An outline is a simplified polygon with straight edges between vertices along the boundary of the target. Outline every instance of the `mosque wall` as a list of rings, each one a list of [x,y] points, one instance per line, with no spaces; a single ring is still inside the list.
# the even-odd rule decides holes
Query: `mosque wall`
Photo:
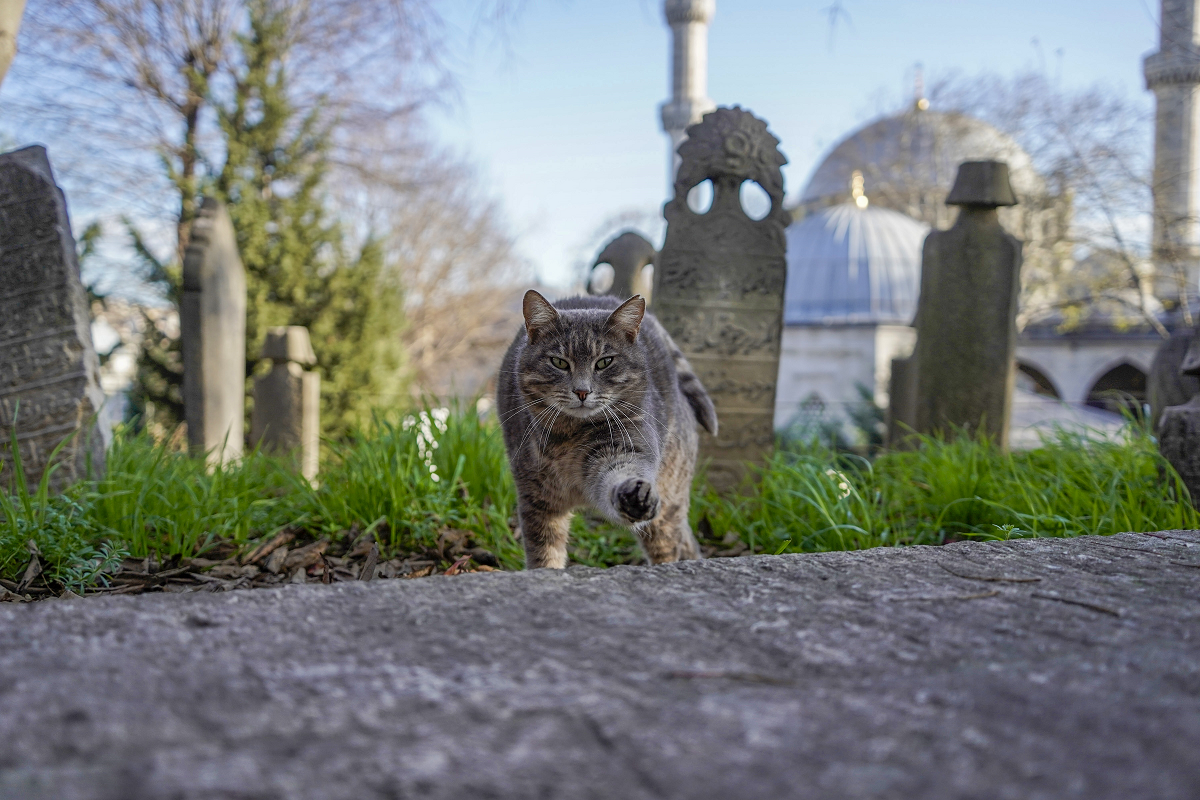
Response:
[[[1155,352],[1162,340],[1156,336],[1126,336],[1075,338],[1062,336],[1051,338],[1018,338],[1017,360],[1035,368],[1050,379],[1062,400],[1070,404],[1083,404],[1098,379],[1117,366],[1128,364],[1147,374]]]

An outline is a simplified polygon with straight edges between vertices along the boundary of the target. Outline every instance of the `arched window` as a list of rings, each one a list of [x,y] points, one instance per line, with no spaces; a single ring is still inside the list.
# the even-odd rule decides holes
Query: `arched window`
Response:
[[[1122,363],[1111,369],[1099,377],[1089,392],[1087,400],[1088,405],[1121,414],[1123,409],[1128,409],[1136,415],[1141,415],[1146,398],[1147,375],[1139,368],[1127,363]]]
[[[1045,374],[1035,367],[1026,363],[1018,362],[1017,366],[1016,385],[1024,390],[1041,395],[1061,399],[1061,396],[1050,379]]]

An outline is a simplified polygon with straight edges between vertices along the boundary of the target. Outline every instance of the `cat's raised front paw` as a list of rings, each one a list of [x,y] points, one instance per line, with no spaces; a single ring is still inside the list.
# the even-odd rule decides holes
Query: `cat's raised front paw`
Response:
[[[659,507],[659,498],[651,483],[640,479],[628,479],[616,487],[614,491],[614,504],[623,518],[630,523],[642,522],[651,519],[657,514]]]

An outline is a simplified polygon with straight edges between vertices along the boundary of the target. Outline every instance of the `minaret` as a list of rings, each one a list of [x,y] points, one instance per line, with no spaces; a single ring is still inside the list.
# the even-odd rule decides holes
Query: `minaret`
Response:
[[[1143,67],[1147,88],[1156,94],[1156,108],[1153,189],[1154,200],[1153,239],[1153,259],[1156,269],[1155,293],[1162,299],[1180,299],[1176,276],[1181,268],[1186,271],[1188,297],[1195,297],[1200,276],[1200,178],[1196,170],[1200,167],[1200,61],[1199,0],[1161,0],[1160,50],[1146,57]]]
[[[701,121],[703,115],[715,109],[715,103],[707,97],[708,25],[715,11],[715,0],[664,0],[664,15],[673,33],[671,99],[660,106],[662,127],[670,138],[668,186],[673,188],[675,173],[680,161],[676,150],[686,137],[686,127]]]

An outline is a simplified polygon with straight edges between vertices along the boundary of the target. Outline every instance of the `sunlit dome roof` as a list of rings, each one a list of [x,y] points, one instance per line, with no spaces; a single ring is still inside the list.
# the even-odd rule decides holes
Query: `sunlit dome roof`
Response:
[[[915,110],[878,120],[852,133],[834,147],[815,170],[801,196],[800,205],[808,209],[844,201],[854,171],[862,172],[866,192],[873,205],[880,205],[920,217],[932,198],[921,196],[935,186],[942,200],[953,183],[960,162],[975,160],[1002,160],[1008,163],[1013,187],[1018,196],[1034,196],[1044,192],[1044,181],[1035,170],[1028,154],[1009,136],[987,123],[961,113]]]
[[[821,210],[787,227],[787,279],[785,301],[785,324],[911,324],[919,295],[922,243],[930,228],[903,214],[871,205],[862,209],[854,203],[845,203]]]

